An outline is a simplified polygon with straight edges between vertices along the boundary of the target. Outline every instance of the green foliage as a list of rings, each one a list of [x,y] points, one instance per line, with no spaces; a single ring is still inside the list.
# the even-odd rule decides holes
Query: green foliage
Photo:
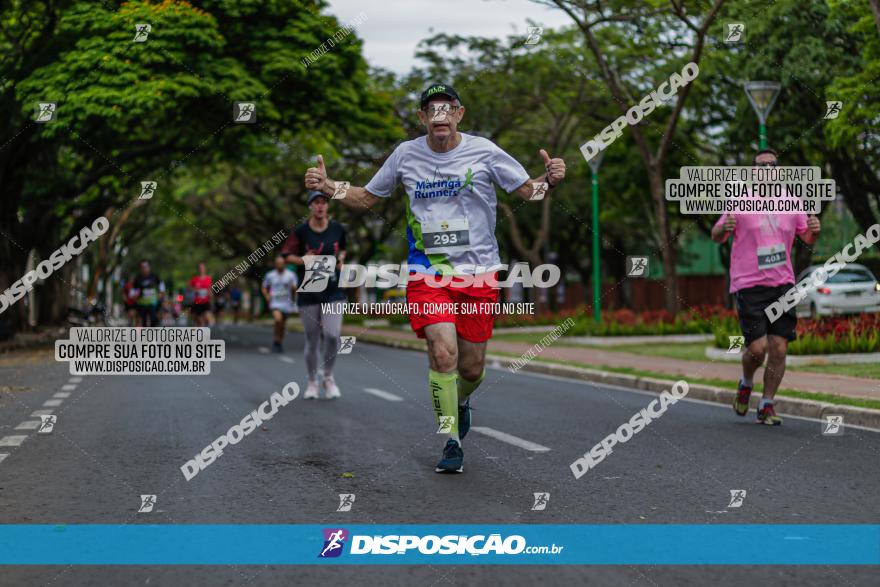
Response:
[[[317,152],[348,157],[348,148],[356,154],[344,163],[349,169],[374,143],[390,141],[400,132],[386,97],[375,91],[355,32],[337,36],[335,47],[307,66],[303,59],[341,29],[339,21],[319,13],[314,2],[265,0],[244,2],[225,0],[192,3],[176,0],[136,2],[13,2],[0,8],[0,83],[2,111],[12,124],[0,126],[0,183],[5,187],[0,209],[0,228],[9,238],[0,240],[1,257],[23,262],[19,248],[47,254],[82,226],[102,214],[111,214],[111,227],[122,221],[117,213],[139,193],[141,180],[158,180],[158,193],[132,214],[120,237],[122,246],[154,217],[162,217],[178,230],[156,234],[155,238],[171,238],[175,246],[202,246],[230,259],[246,255],[279,228],[294,224],[300,216],[275,217],[261,225],[202,223],[202,197],[218,195],[204,188],[282,164],[295,179],[282,190],[275,184],[266,197],[275,198],[275,205],[263,211],[278,211],[281,197],[302,201],[302,174]],[[256,102],[257,124],[232,124],[234,101]],[[58,102],[57,119],[44,125],[32,122],[37,102]],[[152,25],[146,42],[133,42],[138,22]],[[225,207],[233,219],[247,219],[246,204]],[[246,237],[227,244],[227,229]],[[211,177],[206,186],[195,184],[197,178]],[[0,282],[12,281],[0,270]]]
[[[867,0],[832,0],[830,3],[832,16],[850,24],[846,32],[857,44],[859,48],[856,57],[858,61],[855,67],[840,73],[828,88],[826,96],[830,100],[835,99],[843,101],[843,115],[829,122],[825,129],[825,135],[834,146],[843,146],[862,143],[864,133],[872,134],[880,114],[880,33]],[[872,149],[876,155],[880,145],[874,133]]]

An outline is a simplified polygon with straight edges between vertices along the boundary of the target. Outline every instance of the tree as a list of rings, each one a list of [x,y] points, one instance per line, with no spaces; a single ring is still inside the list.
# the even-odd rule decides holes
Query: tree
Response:
[[[667,78],[687,62],[700,64],[708,31],[725,0],[714,0],[701,20],[694,20],[682,0],[670,0],[668,8],[659,8],[666,3],[655,0],[646,3],[621,0],[606,2],[583,0],[553,0],[553,4],[565,12],[581,31],[609,92],[622,116],[658,83],[644,84],[653,77]],[[653,122],[661,115],[655,111],[640,124],[628,126],[648,175],[664,270],[667,309],[674,313],[679,307],[675,249],[664,192],[664,182],[670,147],[691,88],[686,84],[678,92],[662,130]],[[654,147],[646,131],[648,125],[655,127],[659,135]]]
[[[198,5],[169,0],[161,3],[13,2],[0,11],[0,84],[5,121],[0,130],[0,182],[5,188],[0,208],[0,259],[0,290],[21,276],[28,251],[35,249],[42,259],[99,215],[112,208],[111,224],[120,222],[127,203],[139,194],[141,180],[159,180],[158,192],[146,207],[172,210],[168,182],[174,160],[191,169],[221,161],[243,161],[255,155],[274,156],[291,136],[343,126],[354,135],[392,122],[381,98],[367,92],[367,71],[356,36],[349,34],[308,68],[301,60],[341,30],[337,20],[320,15],[314,3],[301,1],[241,3],[233,0],[204,1]],[[255,102],[258,115],[256,124],[233,124],[233,102]],[[56,120],[43,124],[33,122],[34,107],[40,103],[57,102]],[[149,23],[152,28],[145,42],[134,42],[136,23]],[[309,140],[315,145],[334,139],[329,130],[326,136]]]

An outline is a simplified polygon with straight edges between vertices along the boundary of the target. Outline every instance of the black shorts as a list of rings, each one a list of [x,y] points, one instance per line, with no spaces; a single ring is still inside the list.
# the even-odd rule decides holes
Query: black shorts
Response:
[[[765,311],[767,307],[780,299],[795,284],[786,284],[779,286],[756,286],[739,290],[735,294],[736,306],[740,324],[746,346],[763,336],[770,334],[783,337],[790,341],[796,340],[796,326],[797,322],[796,311],[794,307],[784,313],[776,320],[771,322]]]
[[[200,303],[198,304],[193,304],[191,307],[191,312],[195,315],[201,315],[209,311],[211,307],[209,303]]]
[[[152,306],[136,305],[138,315],[144,326],[158,326],[158,306]]]

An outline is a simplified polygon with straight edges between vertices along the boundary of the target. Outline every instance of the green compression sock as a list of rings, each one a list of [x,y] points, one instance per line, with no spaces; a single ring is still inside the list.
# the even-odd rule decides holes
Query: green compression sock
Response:
[[[485,378],[485,368],[475,381],[469,381],[459,375],[458,380],[458,386],[457,390],[458,394],[458,401],[460,405],[464,404],[469,396],[476,390]]]
[[[456,372],[448,373],[441,373],[429,369],[429,389],[431,393],[432,403],[437,419],[438,426],[443,424],[441,417],[452,418],[450,427],[449,432],[450,437],[460,442],[458,435],[458,412],[456,400],[458,376]]]

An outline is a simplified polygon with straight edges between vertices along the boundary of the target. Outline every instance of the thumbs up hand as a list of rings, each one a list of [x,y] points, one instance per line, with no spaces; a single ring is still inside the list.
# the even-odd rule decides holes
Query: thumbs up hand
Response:
[[[551,187],[554,187],[564,179],[566,168],[564,161],[560,158],[551,158],[547,152],[542,148],[539,152],[545,167],[547,181]]]
[[[322,155],[317,155],[317,167],[312,167],[308,168],[305,174],[305,188],[312,190],[316,190],[324,192],[328,182],[327,174]]]

